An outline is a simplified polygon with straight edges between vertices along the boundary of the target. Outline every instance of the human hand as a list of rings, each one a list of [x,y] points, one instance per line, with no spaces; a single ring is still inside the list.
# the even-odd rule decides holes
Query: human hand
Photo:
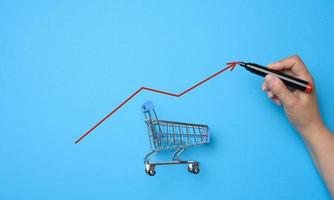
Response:
[[[288,89],[280,79],[276,77],[271,75],[267,75],[263,84],[262,89],[267,92],[267,96],[275,103],[278,105],[283,105],[285,113],[289,120],[296,128],[301,134],[305,135],[311,133],[320,128],[324,127],[319,111],[318,106],[316,92],[314,88],[312,94],[308,94],[297,90],[293,92],[289,91]],[[305,65],[299,56],[292,56],[272,64],[268,65],[268,68],[282,71],[287,74],[294,76],[298,78],[303,79],[309,82],[314,86],[314,82],[312,77]]]

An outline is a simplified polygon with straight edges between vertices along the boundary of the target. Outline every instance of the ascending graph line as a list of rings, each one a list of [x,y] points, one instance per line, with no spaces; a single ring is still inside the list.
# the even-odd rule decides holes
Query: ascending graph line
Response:
[[[178,94],[176,94],[164,91],[146,87],[142,87],[137,90],[131,95],[126,99],[118,106],[107,115],[90,129],[77,140],[76,139],[75,144],[79,143],[79,142],[89,134],[96,128],[100,125],[107,119],[123,106],[125,104],[135,96],[143,90],[147,90],[153,92],[162,94],[176,97],[180,97],[190,91],[220,74],[230,68],[232,72],[232,70],[236,67],[235,66],[239,64],[241,62],[229,62],[231,63],[227,63],[227,66],[214,74],[205,79],[201,81],[184,91]]]

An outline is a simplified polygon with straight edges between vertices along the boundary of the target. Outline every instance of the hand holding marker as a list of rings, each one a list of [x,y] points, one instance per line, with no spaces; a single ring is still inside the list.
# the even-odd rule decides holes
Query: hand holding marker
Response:
[[[312,84],[304,80],[295,77],[276,70],[270,69],[266,67],[254,63],[250,63],[240,62],[238,64],[243,67],[244,67],[249,71],[260,76],[264,77],[269,74],[275,76],[281,80],[288,87],[290,91],[293,91],[297,89],[305,92],[309,94],[312,93],[313,88]]]

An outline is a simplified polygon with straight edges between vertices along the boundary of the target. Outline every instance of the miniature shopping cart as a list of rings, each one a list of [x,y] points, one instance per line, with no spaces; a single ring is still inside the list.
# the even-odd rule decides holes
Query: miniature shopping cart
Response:
[[[180,157],[181,153],[187,148],[192,146],[209,143],[210,140],[209,129],[207,125],[185,123],[169,121],[159,120],[156,114],[153,103],[150,101],[148,101],[142,105],[141,109],[145,116],[145,121],[147,125],[149,134],[149,139],[151,147],[151,152],[146,155],[144,160],[145,166],[145,171],[149,176],[154,176],[156,172],[154,168],[158,165],[188,164],[188,171],[192,173],[197,174],[200,172],[199,163],[198,161],[188,160],[181,160]],[[150,162],[150,159],[158,153],[164,150],[175,150],[170,161],[162,162]]]

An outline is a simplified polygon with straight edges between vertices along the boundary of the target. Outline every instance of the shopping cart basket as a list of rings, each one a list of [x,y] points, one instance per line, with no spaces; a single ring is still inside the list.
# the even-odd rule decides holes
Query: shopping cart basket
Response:
[[[197,174],[200,172],[199,163],[198,161],[190,160],[181,160],[180,157],[181,153],[187,148],[197,145],[209,143],[210,141],[209,129],[207,125],[186,123],[178,122],[171,121],[159,120],[156,114],[154,106],[151,101],[147,101],[142,105],[141,109],[145,116],[145,121],[147,125],[149,134],[149,139],[151,147],[151,151],[146,155],[144,160],[145,166],[145,171],[149,176],[154,176],[156,172],[154,168],[158,165],[187,164],[188,166],[188,171],[192,173]],[[172,156],[171,160],[163,162],[150,162],[150,159],[158,153],[164,150],[175,150]]]

